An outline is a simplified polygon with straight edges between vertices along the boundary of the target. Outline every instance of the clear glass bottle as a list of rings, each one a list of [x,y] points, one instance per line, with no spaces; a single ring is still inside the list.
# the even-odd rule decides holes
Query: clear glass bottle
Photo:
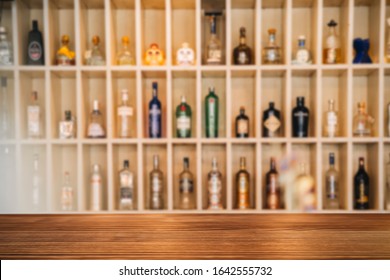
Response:
[[[163,199],[164,191],[163,174],[159,167],[159,156],[154,154],[153,159],[153,169],[150,173],[149,175],[150,189],[150,209],[153,210],[159,210],[164,209],[164,197]]]
[[[235,133],[237,138],[248,138],[249,136],[249,118],[245,113],[245,109],[244,107],[240,107],[240,114],[236,117],[235,126]]]
[[[8,40],[7,35],[7,31],[5,27],[4,26],[0,26],[0,65],[12,65],[13,63],[13,51],[11,42]]]
[[[32,185],[32,207],[34,212],[38,212],[42,210],[42,180],[40,175],[39,166],[39,154],[35,153],[33,155],[33,164]]]
[[[86,65],[99,66],[105,65],[105,60],[102,52],[100,49],[100,37],[95,35],[92,39],[92,43],[93,45],[91,49],[85,52]]]
[[[338,185],[339,187],[339,176],[337,171],[335,168],[335,157],[334,153],[330,153],[329,156],[329,168],[326,173],[325,178],[326,193],[325,202],[325,209],[331,210],[335,210],[340,209],[339,194]]]
[[[102,114],[99,109],[99,104],[98,100],[94,100],[93,105],[93,110],[91,114],[90,115],[90,123],[88,127],[88,133],[87,131],[88,138],[105,138],[104,121]]]
[[[307,211],[311,211],[316,210],[317,202],[315,187],[315,182],[312,176],[308,174],[306,164],[304,163],[300,163],[300,171],[295,181],[295,188],[294,186],[295,192],[294,198],[295,202],[294,205],[296,210]]]
[[[27,110],[28,134],[27,132],[28,138],[40,138],[42,135],[42,123],[41,110],[40,106],[38,102],[38,95],[37,91],[33,91],[30,96],[30,102],[28,106],[27,105]]]
[[[389,160],[386,165],[386,182],[385,199],[385,210],[390,210],[390,153],[389,155]]]
[[[325,40],[325,47],[323,53],[323,63],[326,64],[334,64],[341,63],[341,51],[340,46],[341,46],[339,37],[336,32],[336,28],[337,24],[333,19],[328,23],[329,30],[328,34]]]
[[[281,51],[280,47],[276,44],[276,29],[269,29],[268,32],[269,36],[269,40],[267,46],[264,47],[263,52],[263,63],[266,64],[280,64],[281,62]]]
[[[359,210],[365,210],[369,209],[369,191],[370,187],[369,180],[369,176],[367,172],[365,171],[364,158],[360,156],[359,161],[359,168],[354,178],[354,209]]]
[[[8,95],[7,88],[7,77],[1,77],[0,108],[0,139],[9,139],[11,136],[11,117],[9,111]]]
[[[372,130],[372,125],[375,121],[375,119],[366,113],[366,106],[365,102],[359,102],[358,105],[358,111],[353,120],[353,135],[355,136],[364,137],[371,136]]]
[[[246,41],[246,31],[245,27],[241,27],[240,30],[240,35],[239,44],[233,51],[233,60],[235,65],[248,65],[253,63],[252,60],[252,53],[251,49],[247,46]]]
[[[390,18],[387,18],[387,36],[386,51],[386,55],[385,53],[386,58],[386,62],[389,63],[390,63]]]
[[[293,64],[304,65],[310,64],[312,63],[311,59],[311,55],[309,50],[307,49],[306,44],[306,37],[302,35],[298,37],[298,50],[297,50],[295,55],[295,59],[293,62]]]
[[[335,102],[333,99],[329,99],[328,102],[328,110],[329,111],[325,112],[324,119],[324,130],[323,132],[325,137],[337,137],[338,135],[338,114],[336,110],[335,109]]]
[[[217,159],[213,157],[212,162],[212,169],[208,174],[208,209],[213,210],[218,210],[223,209],[222,198],[222,175],[221,173],[218,169]]]
[[[129,48],[129,37],[127,36],[123,36],[122,39],[122,49],[118,52],[117,59],[117,64],[120,65],[134,65],[134,58]]]
[[[121,92],[121,99],[122,101],[120,105],[118,106],[117,111],[117,121],[118,137],[123,138],[129,138],[132,136],[133,132],[131,129],[132,120],[133,114],[133,107],[131,107],[128,103],[129,96],[128,94],[128,90],[126,89],[122,89]]]
[[[181,98],[181,104],[178,105],[176,109],[176,136],[179,138],[189,138],[191,137],[192,123],[191,119],[192,117],[192,112],[191,108],[187,102],[186,104],[186,100],[184,95]]]
[[[206,50],[206,63],[209,65],[217,65],[222,64],[222,46],[220,41],[217,35],[216,28],[216,15],[210,15],[210,37],[207,43]]]
[[[72,139],[76,137],[76,118],[72,116],[72,114],[70,110],[66,110],[68,111],[65,111],[65,119],[59,123],[59,138],[62,139]]]
[[[219,108],[219,99],[217,95],[215,93],[215,88],[210,86],[209,90],[209,94],[206,96],[205,101],[205,115],[206,133],[206,137],[209,138],[218,138]]]
[[[275,158],[271,157],[270,164],[270,169],[268,173],[267,171],[266,178],[266,208],[269,209],[275,210],[276,209],[281,209],[282,207],[282,192],[279,183],[278,173],[276,169],[276,163]]]
[[[390,103],[388,103],[387,108],[387,137],[390,137]]]
[[[134,208],[134,176],[132,172],[130,171],[129,166],[129,162],[128,160],[124,160],[123,165],[123,169],[119,171],[120,194],[119,199],[119,209],[122,210],[133,210]]]
[[[180,173],[179,178],[179,189],[180,193],[179,204],[179,209],[186,210],[195,209],[195,204],[194,183],[194,177],[189,168],[189,158],[185,157],[183,160],[183,171]]]
[[[69,172],[66,171],[64,174],[64,182],[62,187],[61,196],[61,207],[62,211],[72,211],[73,209],[73,199],[74,201],[73,192],[73,188],[71,185],[70,180],[70,176]]]
[[[59,65],[63,66],[70,65],[75,65],[75,52],[71,51],[69,47],[69,43],[70,39],[68,35],[63,35],[61,41],[62,45],[60,49],[57,51],[56,58],[56,64]]]
[[[249,209],[251,208],[250,197],[250,175],[246,167],[246,158],[244,157],[240,157],[240,169],[236,175],[236,187],[237,191],[236,198],[236,208],[239,209]]]
[[[92,171],[90,181],[90,210],[93,211],[102,211],[103,209],[103,179],[101,171],[101,168],[99,164],[93,164],[92,167]]]

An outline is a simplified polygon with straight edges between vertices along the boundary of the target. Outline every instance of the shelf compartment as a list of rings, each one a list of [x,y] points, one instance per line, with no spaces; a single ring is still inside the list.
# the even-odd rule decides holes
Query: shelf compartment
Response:
[[[389,109],[390,101],[390,69],[386,70],[385,71],[384,82],[383,93],[384,97],[384,101],[382,105],[383,107],[384,116],[383,121],[384,126],[383,127],[383,134],[381,134],[385,137],[390,137],[390,113]]]
[[[7,131],[5,137],[2,139],[0,141],[3,140],[15,139],[15,130],[16,126],[15,113],[15,100],[16,94],[14,84],[15,86],[15,82],[14,73],[11,71],[1,71],[0,74],[0,86],[1,84],[1,80],[4,76],[7,80],[6,95],[6,102],[5,106],[8,113],[9,121],[8,119],[7,127]],[[2,105],[3,100],[2,97],[2,88],[0,87],[0,107],[3,108]]]
[[[17,58],[16,47],[14,44],[14,37],[16,33],[16,26],[13,26],[13,18],[12,7],[12,3],[9,3],[2,1],[2,9],[3,9],[2,13],[1,26],[5,27],[7,32],[7,39],[10,43],[11,41],[13,57],[13,61],[12,65],[16,65]]]
[[[390,196],[390,185],[390,167],[387,166],[390,162],[390,144],[386,143],[384,146],[384,152],[382,164],[383,164],[383,169],[382,184],[383,188],[382,190],[380,186],[378,190],[381,190],[383,194],[383,199],[381,199],[381,195],[379,195],[380,199],[380,203],[381,205],[383,200],[383,203],[385,212],[386,211],[390,211],[390,207],[389,209],[387,205],[389,205],[390,201],[387,201],[387,197]]]
[[[16,164],[16,146],[12,145],[0,144],[0,178],[2,178],[2,184],[0,192],[0,213],[2,214],[13,213],[17,213],[21,211],[18,206],[18,202],[21,196],[18,195],[18,190],[16,182],[16,171],[17,173]]]

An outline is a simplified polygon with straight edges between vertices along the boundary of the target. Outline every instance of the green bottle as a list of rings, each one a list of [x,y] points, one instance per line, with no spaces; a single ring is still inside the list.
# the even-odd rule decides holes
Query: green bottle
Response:
[[[177,137],[180,138],[190,138],[191,136],[191,119],[192,115],[191,108],[186,102],[186,100],[184,96],[182,96],[181,99],[181,104],[178,105],[176,109],[176,123]]]
[[[206,96],[205,101],[205,106],[206,128],[206,137],[209,138],[218,138],[218,119],[219,99],[217,95],[216,96],[214,87],[210,87],[209,90],[209,94]]]

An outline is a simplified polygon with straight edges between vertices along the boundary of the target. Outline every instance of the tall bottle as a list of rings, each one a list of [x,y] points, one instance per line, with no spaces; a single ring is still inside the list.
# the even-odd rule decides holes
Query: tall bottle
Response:
[[[39,155],[36,153],[34,153],[33,158],[33,164],[32,185],[32,200],[33,212],[37,212],[42,210],[43,201],[42,194],[43,189],[42,188],[42,180],[40,175],[39,166]]]
[[[103,179],[100,166],[97,164],[93,164],[92,167],[92,171],[90,179],[90,210],[93,211],[99,211],[103,210]]]
[[[117,64],[120,65],[134,65],[134,59],[132,54],[129,48],[129,37],[125,36],[123,36],[122,39],[122,49],[118,52],[117,59]]]
[[[245,109],[244,107],[240,107],[240,114],[236,117],[235,126],[235,133],[237,138],[248,138],[249,136],[249,118],[245,113]]]
[[[90,116],[90,123],[88,127],[88,131],[87,134],[89,138],[104,138],[106,134],[105,135],[104,124],[104,120],[102,114],[99,109],[99,104],[98,100],[94,100],[93,105],[93,110]]]
[[[339,182],[339,178],[337,170],[335,168],[335,157],[334,153],[330,153],[329,156],[329,168],[326,173],[325,178],[326,194],[325,205],[325,209],[334,210],[336,210],[340,208],[339,197],[339,192],[338,188]]]
[[[73,188],[71,185],[70,180],[70,176],[69,172],[65,172],[64,175],[64,182],[61,191],[61,207],[62,211],[72,211],[73,209],[73,199],[74,201],[73,192]]]
[[[359,102],[358,105],[358,111],[353,120],[353,135],[355,136],[364,137],[371,136],[372,130],[372,125],[375,121],[375,119],[368,114],[366,112],[366,104],[363,102]]]
[[[233,54],[233,60],[235,65],[245,65],[252,64],[252,53],[251,49],[247,46],[246,41],[246,30],[243,26],[240,29],[240,34],[239,45],[234,49]]]
[[[129,166],[129,162],[130,161],[126,160],[123,163],[123,169],[119,171],[120,192],[119,203],[119,209],[122,210],[133,210],[134,206],[134,176],[132,172],[130,171]]]
[[[315,182],[312,176],[308,174],[306,164],[301,162],[300,166],[300,170],[299,174],[296,179],[294,189],[295,190],[294,199],[295,208],[302,211],[311,211],[316,210],[317,201],[315,187]]]
[[[185,97],[183,95],[181,98],[181,103],[177,106],[176,111],[176,134],[178,138],[190,138],[191,136],[191,123],[192,113],[191,108],[186,101]]]
[[[238,209],[248,209],[251,207],[250,204],[250,175],[246,168],[246,161],[245,157],[240,157],[240,169],[238,173],[236,175],[236,183],[237,193],[236,198],[237,196],[236,207]]]
[[[337,111],[335,111],[334,101],[335,100],[332,99],[328,100],[328,110],[325,114],[324,119],[324,132],[323,132],[325,137],[337,137],[338,135],[338,115]]]
[[[281,51],[280,47],[276,44],[276,29],[272,29],[274,28],[268,30],[269,38],[268,36],[269,40],[267,46],[264,47],[263,52],[263,60],[264,64],[280,64],[282,60],[281,59]]]
[[[354,208],[358,210],[364,210],[369,209],[369,176],[365,170],[364,162],[364,158],[360,157],[359,160],[359,168],[354,178]]]
[[[297,106],[293,109],[292,116],[292,131],[293,137],[308,137],[309,119],[309,110],[306,106],[305,108],[304,100],[305,102],[304,97],[297,97]]]
[[[386,183],[385,200],[385,210],[390,210],[390,160],[386,164]],[[389,160],[390,158],[389,156]]]
[[[9,111],[8,95],[7,88],[7,77],[1,77],[1,90],[0,95],[1,93],[0,100],[0,139],[7,139],[11,137],[11,117]]]
[[[128,94],[128,90],[126,89],[122,89],[121,94],[121,99],[122,101],[120,105],[118,106],[117,111],[118,137],[123,138],[130,138],[132,134],[131,127],[132,120],[133,114],[133,109],[128,103],[129,96]]]
[[[159,168],[159,156],[154,154],[153,159],[153,170],[150,172],[149,176],[150,184],[150,209],[155,210],[164,209],[164,201],[163,196],[164,192],[163,175],[162,171]]]
[[[13,51],[11,42],[8,40],[7,35],[7,31],[5,27],[4,26],[0,26],[0,65],[12,65],[13,63]]]
[[[279,184],[278,173],[276,169],[276,167],[275,158],[272,157],[270,161],[270,169],[268,173],[267,171],[266,178],[266,208],[269,209],[281,209],[282,207],[282,197],[281,188]]]
[[[161,103],[158,98],[158,84],[157,82],[153,82],[152,87],[152,92],[153,96],[151,101],[149,103],[149,137],[152,138],[161,138],[162,136],[162,116]]]
[[[105,60],[102,52],[100,49],[100,37],[95,35],[92,39],[92,46],[91,50],[87,50],[85,53],[86,65],[96,66],[100,66],[105,64]]]
[[[188,159],[187,157],[183,159],[183,170],[180,174],[179,179],[179,189],[180,193],[179,204],[179,208],[182,209],[188,210],[189,209],[195,209],[194,185],[194,179],[193,175],[189,169],[189,157]]]
[[[209,90],[209,94],[206,96],[205,101],[205,115],[206,121],[205,119],[206,127],[206,137],[209,138],[218,138],[218,131],[219,109],[219,99],[217,95],[215,93],[215,88],[210,86]]]
[[[30,102],[28,106],[27,105],[27,109],[28,133],[27,131],[28,138],[40,138],[42,135],[42,123],[41,110],[40,106],[38,102],[38,93],[34,90],[31,94],[30,98]]]
[[[208,209],[214,210],[218,210],[223,209],[222,198],[222,175],[220,171],[218,169],[217,159],[213,157],[212,162],[212,169],[208,174]]]
[[[220,41],[218,37],[217,38],[216,25],[216,15],[211,13],[210,18],[210,37],[206,47],[206,63],[210,65],[217,65],[222,64],[222,46]]]
[[[386,58],[386,62],[389,63],[390,63],[390,18],[387,18],[387,35],[386,52],[385,54]]]
[[[280,135],[281,121],[281,115],[279,110],[275,109],[275,103],[273,102],[269,102],[269,108],[263,112],[263,120],[262,118],[263,124],[263,137],[279,137]]]
[[[27,61],[28,66],[29,65],[43,65],[45,64],[44,57],[44,47],[42,34],[38,29],[38,21],[33,19],[32,24],[32,29],[29,33],[28,38]]]
[[[329,28],[328,36],[326,38],[325,43],[325,47],[323,53],[323,60],[324,64],[332,64],[341,63],[341,51],[340,46],[341,46],[339,37],[336,33],[336,28],[337,24],[333,19],[327,24]]]

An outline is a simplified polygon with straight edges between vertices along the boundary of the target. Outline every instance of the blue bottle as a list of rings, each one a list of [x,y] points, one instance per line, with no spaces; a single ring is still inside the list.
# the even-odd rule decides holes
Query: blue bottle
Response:
[[[162,133],[161,116],[161,103],[158,99],[157,93],[158,91],[158,83],[154,81],[152,85],[153,89],[153,97],[151,101],[149,103],[149,137],[152,138],[161,138]]]

